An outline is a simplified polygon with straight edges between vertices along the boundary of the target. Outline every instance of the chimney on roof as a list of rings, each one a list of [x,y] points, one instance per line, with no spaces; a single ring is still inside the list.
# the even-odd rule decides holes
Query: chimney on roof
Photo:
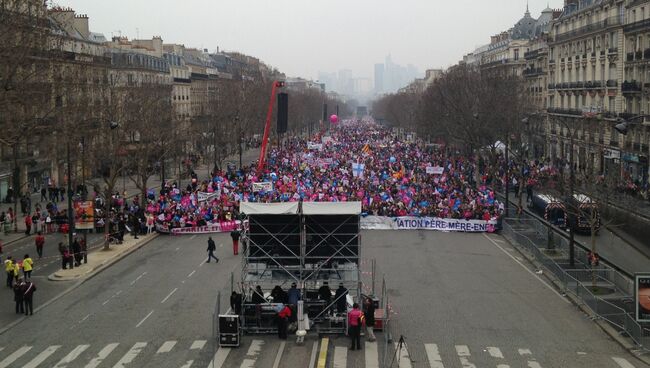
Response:
[[[90,35],[89,24],[89,19],[87,15],[83,14],[84,15],[75,15],[73,22],[74,28],[86,39],[88,39]]]

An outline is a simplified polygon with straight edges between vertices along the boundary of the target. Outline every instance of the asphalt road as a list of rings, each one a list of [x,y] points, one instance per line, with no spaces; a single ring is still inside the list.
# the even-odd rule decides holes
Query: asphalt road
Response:
[[[375,258],[380,272],[385,274],[392,306],[396,313],[393,329],[396,342],[402,334],[409,348],[402,351],[401,367],[495,367],[638,368],[644,366],[611,340],[584,315],[519,262],[519,255],[496,235],[493,243],[485,235],[432,232],[367,231],[362,234],[364,258]],[[213,356],[212,319],[217,291],[223,294],[221,311],[227,310],[231,271],[238,275],[239,258],[232,255],[228,234],[214,235],[221,262],[205,264],[207,236],[159,237],[0,336],[0,367],[208,367]],[[279,367],[307,367],[320,341],[313,337],[300,347],[290,340],[283,344],[273,336],[244,336],[242,348],[217,351],[217,361],[224,361],[223,367],[273,367],[277,359]],[[348,341],[343,337],[331,339],[330,360],[341,367],[371,367],[372,354],[379,360],[385,355],[392,359],[393,347],[385,349],[382,334],[378,334],[378,342],[361,351],[347,351]],[[632,364],[617,363],[613,358]]]

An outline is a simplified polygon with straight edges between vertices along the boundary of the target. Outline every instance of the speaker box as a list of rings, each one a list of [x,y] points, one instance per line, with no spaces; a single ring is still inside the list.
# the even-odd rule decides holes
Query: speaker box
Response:
[[[288,122],[288,93],[279,93],[278,96],[277,124],[277,133],[280,134],[287,132]]]

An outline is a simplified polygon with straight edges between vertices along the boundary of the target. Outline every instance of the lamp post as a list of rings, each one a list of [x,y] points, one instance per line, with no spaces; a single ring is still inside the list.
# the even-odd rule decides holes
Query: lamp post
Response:
[[[571,129],[570,125],[564,120],[555,119],[566,128],[569,133],[570,144],[569,159],[569,190],[565,197],[566,204],[571,203],[572,197],[574,194],[575,190],[574,186],[575,182],[574,155],[575,133],[575,129]],[[567,227],[569,231],[569,259],[570,267],[575,267],[575,243],[574,232],[570,223]]]
[[[73,243],[74,221],[74,216],[72,196],[73,194],[71,183],[72,179],[71,165],[70,146],[69,141],[66,146],[67,173],[67,202],[68,232],[68,247],[71,247]]]
[[[237,122],[238,130],[238,149],[239,161],[239,165],[240,171],[242,168],[242,156],[243,152],[242,145],[242,130],[241,123],[239,115],[235,115],[235,121]]]

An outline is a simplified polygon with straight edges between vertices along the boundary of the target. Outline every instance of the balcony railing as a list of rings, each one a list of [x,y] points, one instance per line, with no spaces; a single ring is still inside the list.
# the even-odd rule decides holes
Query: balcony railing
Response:
[[[607,87],[613,88],[618,86],[618,84],[617,80],[607,80],[606,84],[606,88]]]
[[[595,22],[587,25],[567,32],[556,34],[553,41],[556,42],[560,42],[589,33],[604,30],[604,29],[612,26],[616,26],[621,24],[620,18],[617,16],[613,16],[599,22]]]
[[[553,83],[549,83],[548,85],[548,89],[551,90],[555,89],[555,84]]]
[[[649,26],[650,28],[650,19],[643,19],[645,20],[638,21],[624,26],[624,32],[627,33],[633,32],[641,30],[646,30]]]
[[[637,81],[633,80],[634,81],[627,81],[623,82],[622,87],[621,85],[623,93],[628,92],[641,92],[641,86]]]
[[[523,71],[523,75],[526,76],[535,76],[545,74],[542,68],[528,68]]]
[[[524,58],[527,60],[534,59],[538,57],[540,52],[538,51],[540,50],[532,50],[534,51],[525,52],[524,54]]]

